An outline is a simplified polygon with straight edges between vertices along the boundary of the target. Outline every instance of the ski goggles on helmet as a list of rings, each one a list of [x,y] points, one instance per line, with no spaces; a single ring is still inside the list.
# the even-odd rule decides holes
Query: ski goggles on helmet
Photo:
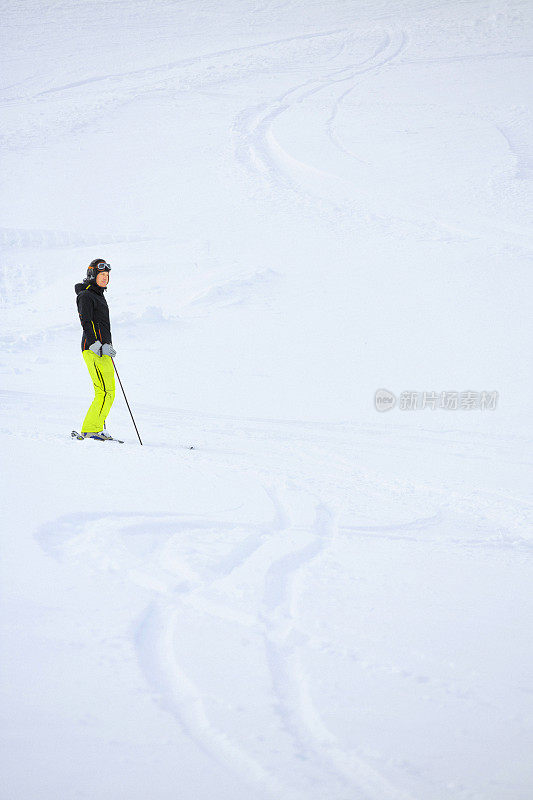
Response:
[[[104,270],[109,271],[111,270],[111,265],[105,262],[101,262],[95,265],[94,264],[94,268],[100,271]]]

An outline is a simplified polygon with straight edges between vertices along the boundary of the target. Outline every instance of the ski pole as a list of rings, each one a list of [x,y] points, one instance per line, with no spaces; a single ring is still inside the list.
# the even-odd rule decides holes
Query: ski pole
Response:
[[[140,436],[128,402],[124,390],[115,362],[112,357],[113,365],[123,393],[127,406],[135,428],[140,444],[142,445],[141,437]]]

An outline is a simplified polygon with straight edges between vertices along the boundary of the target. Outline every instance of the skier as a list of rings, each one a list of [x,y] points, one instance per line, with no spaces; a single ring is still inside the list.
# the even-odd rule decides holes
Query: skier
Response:
[[[85,280],[75,285],[76,299],[79,315],[83,331],[81,345],[82,355],[89,372],[94,387],[95,397],[87,412],[81,430],[81,435],[85,438],[90,438],[103,441],[113,439],[104,429],[106,419],[113,403],[115,394],[114,368],[112,358],[117,354],[112,344],[108,305],[104,293],[109,282],[110,265],[103,259],[95,259],[90,263]]]

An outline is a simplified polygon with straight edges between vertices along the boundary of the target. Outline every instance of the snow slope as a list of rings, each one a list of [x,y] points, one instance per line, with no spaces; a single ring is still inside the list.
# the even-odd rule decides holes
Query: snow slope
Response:
[[[294,800],[525,800],[533,794],[532,576],[530,370],[533,140],[530,88],[533,20],[529,2],[226,0],[90,2],[3,2],[2,163],[0,290],[0,445],[2,464],[1,612],[2,800],[279,798]],[[119,391],[108,425],[126,444],[71,441],[91,400],[72,289],[93,257],[105,257],[113,266],[108,294],[118,366],[145,445],[139,445]],[[374,410],[374,392],[385,387],[393,392],[498,391],[494,410]]]

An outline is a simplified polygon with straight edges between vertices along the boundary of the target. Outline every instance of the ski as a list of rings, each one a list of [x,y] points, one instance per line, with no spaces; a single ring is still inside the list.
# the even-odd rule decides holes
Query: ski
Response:
[[[74,430],[72,431],[71,432],[71,437],[80,440],[85,440],[86,437],[83,436],[78,432]],[[116,438],[112,437],[110,437],[110,438],[98,440],[96,441],[112,441],[120,443],[124,443],[124,440],[120,440]]]

